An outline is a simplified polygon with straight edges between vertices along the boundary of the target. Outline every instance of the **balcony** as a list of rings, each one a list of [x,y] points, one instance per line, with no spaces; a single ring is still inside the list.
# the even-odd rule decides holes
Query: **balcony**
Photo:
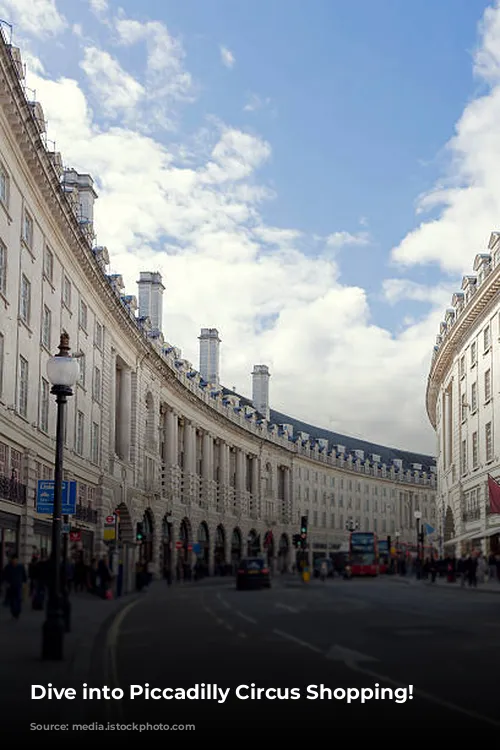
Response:
[[[97,511],[90,507],[86,507],[81,504],[76,504],[76,511],[74,517],[77,520],[93,524],[97,524]]]
[[[26,505],[27,490],[27,486],[17,481],[17,480],[0,475],[0,499],[6,500],[21,505]]]

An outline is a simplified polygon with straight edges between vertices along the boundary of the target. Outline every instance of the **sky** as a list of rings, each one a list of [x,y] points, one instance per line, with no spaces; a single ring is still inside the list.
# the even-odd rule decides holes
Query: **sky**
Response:
[[[270,0],[266,3],[228,0],[127,0],[0,0],[0,17],[12,25],[13,43],[21,48],[27,67],[27,83],[45,111],[48,138],[56,143],[65,165],[93,175],[99,196],[95,206],[96,243],[109,249],[112,273],[122,273],[128,294],[135,294],[140,270],[161,271],[165,283],[163,335],[197,367],[200,327],[217,327],[221,338],[221,380],[249,397],[253,364],[270,366],[271,407],[310,423],[377,443],[433,454],[436,440],[425,411],[425,387],[439,322],[478,252],[483,252],[500,213],[500,6],[480,0],[422,0],[415,4],[397,0]]]

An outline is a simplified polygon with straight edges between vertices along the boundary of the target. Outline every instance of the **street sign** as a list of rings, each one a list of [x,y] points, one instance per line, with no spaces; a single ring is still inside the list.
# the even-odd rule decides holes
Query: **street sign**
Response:
[[[193,546],[190,542],[188,545],[188,551],[192,551],[193,547]]]
[[[74,531],[70,531],[69,537],[70,541],[75,543],[81,541],[81,531],[77,530],[72,530]]]
[[[194,553],[198,555],[201,551],[201,545],[198,543],[194,543],[191,547]],[[188,548],[189,550],[189,545]]]
[[[69,535],[71,526],[69,523],[63,523],[61,529],[62,534]]]
[[[52,515],[54,504],[54,480],[38,480],[37,493],[37,504],[36,509],[38,513],[46,515]],[[76,512],[76,500],[77,494],[76,481],[62,481],[62,515],[74,515]]]
[[[116,529],[117,517],[114,515],[110,515],[105,518],[103,534],[103,541],[112,541],[116,540]]]
[[[177,541],[175,545],[176,549],[178,550],[182,549],[183,546],[183,542],[181,541]]]

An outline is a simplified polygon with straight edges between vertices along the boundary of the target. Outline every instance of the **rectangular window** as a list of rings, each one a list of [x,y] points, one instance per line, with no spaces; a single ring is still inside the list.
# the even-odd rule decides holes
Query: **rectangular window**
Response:
[[[461,398],[461,420],[462,422],[466,421],[467,417],[467,398],[465,393],[462,393]]]
[[[85,389],[86,383],[86,358],[83,354],[79,359],[79,385]]]
[[[47,246],[45,247],[44,262],[44,274],[51,283],[53,280],[54,258],[53,254],[50,248]]]
[[[75,450],[78,455],[83,455],[84,441],[84,416],[83,412],[79,411],[77,412],[76,433]]]
[[[28,361],[21,356],[19,359],[19,374],[18,397],[18,406],[20,415],[26,418],[28,409],[28,390],[29,368]]]
[[[485,352],[489,350],[491,343],[491,341],[490,326],[488,326],[484,329],[483,333],[483,337],[484,349]]]
[[[477,359],[477,346],[476,342],[472,342],[471,344],[470,353],[470,362],[472,368],[476,363]]]
[[[3,383],[4,363],[4,338],[3,334],[0,334],[0,395],[2,394],[3,388]]]
[[[101,372],[98,367],[94,367],[93,388],[93,398],[96,402],[100,403],[101,397],[101,391],[102,387],[101,382]]]
[[[484,377],[484,381],[485,401],[488,402],[491,398],[491,370],[489,369],[485,371]]]
[[[23,274],[21,279],[20,300],[20,306],[19,313],[22,320],[28,325],[30,321],[31,297],[31,285],[27,277]]]
[[[4,243],[0,240],[0,294],[6,295],[7,279],[7,249]]]
[[[99,424],[93,421],[92,426],[92,434],[91,438],[92,442],[92,462],[98,465],[99,461]]]
[[[40,429],[44,432],[48,433],[49,415],[49,402],[50,386],[48,381],[43,377],[41,382],[40,403],[40,410],[39,421]]]
[[[99,350],[102,350],[103,342],[103,327],[100,323],[96,322],[95,331],[95,338],[94,342],[96,346]]]
[[[492,427],[492,423],[488,422],[485,426],[485,444],[486,462],[492,461],[493,457],[493,446]]]
[[[465,361],[465,356],[466,355],[462,356],[460,360],[460,364],[459,369],[460,377],[464,377],[465,375],[466,364]]]
[[[79,326],[85,331],[87,330],[88,316],[88,308],[86,304],[83,300],[80,300],[79,313]]]
[[[474,382],[471,387],[471,411],[474,412],[477,410],[477,384],[478,383]]]
[[[472,464],[473,468],[477,468],[478,464],[478,435],[477,431],[472,434]]]
[[[7,207],[9,203],[9,189],[10,185],[9,180],[9,176],[4,166],[0,164],[0,201]]]
[[[23,231],[23,239],[28,248],[33,249],[33,220],[29,213],[26,211],[24,212]]]
[[[65,306],[69,309],[71,309],[72,286],[70,281],[65,275],[63,283],[63,302]]]
[[[41,337],[43,346],[50,351],[51,343],[51,313],[50,309],[46,306],[44,306],[43,311],[42,324]]]
[[[463,439],[461,446],[461,473],[464,474],[467,472],[467,441]]]

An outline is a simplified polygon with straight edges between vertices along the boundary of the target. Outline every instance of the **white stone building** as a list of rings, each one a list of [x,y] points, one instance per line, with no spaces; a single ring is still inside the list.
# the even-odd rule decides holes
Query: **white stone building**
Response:
[[[124,293],[122,277],[108,274],[108,249],[97,245],[93,222],[94,188],[91,176],[63,169],[61,156],[48,148],[42,107],[27,101],[20,52],[0,42],[0,563],[16,548],[26,560],[34,549],[50,548],[51,519],[36,512],[36,480],[53,478],[56,408],[46,376],[47,357],[56,352],[61,330],[68,332],[73,353],[79,356],[81,379],[68,403],[65,443],[65,474],[78,485],[77,513],[71,520],[72,529],[81,531],[80,544],[89,556],[104,554],[103,520],[118,510],[120,550],[128,588],[138,556],[153,561],[157,570],[198,555],[212,571],[218,564],[234,562],[242,555],[265,548],[273,565],[281,567],[292,564],[292,537],[299,529],[300,515],[308,514],[312,549],[321,555],[347,541],[346,523],[356,521],[361,529],[411,540],[415,534],[413,511],[419,507],[428,523],[435,524],[434,459],[367,443],[306,425],[269,407],[269,372],[264,365],[255,366],[253,392],[263,415],[252,402],[219,385],[218,336],[216,329],[201,329],[201,371],[196,370],[161,334],[162,280],[158,272],[141,272],[138,298]],[[137,524],[141,524],[142,542],[137,541]]]
[[[476,255],[473,267],[473,275],[464,276],[461,290],[453,295],[451,305],[447,310],[435,345],[427,389],[427,409],[430,420],[437,433],[438,506],[446,544],[457,553],[468,548],[481,548],[486,552],[499,549],[500,517],[489,513],[488,474],[497,480],[500,476],[500,444],[498,430],[500,423],[500,370],[497,366],[500,343],[500,233],[494,232],[490,237],[488,252]]]

